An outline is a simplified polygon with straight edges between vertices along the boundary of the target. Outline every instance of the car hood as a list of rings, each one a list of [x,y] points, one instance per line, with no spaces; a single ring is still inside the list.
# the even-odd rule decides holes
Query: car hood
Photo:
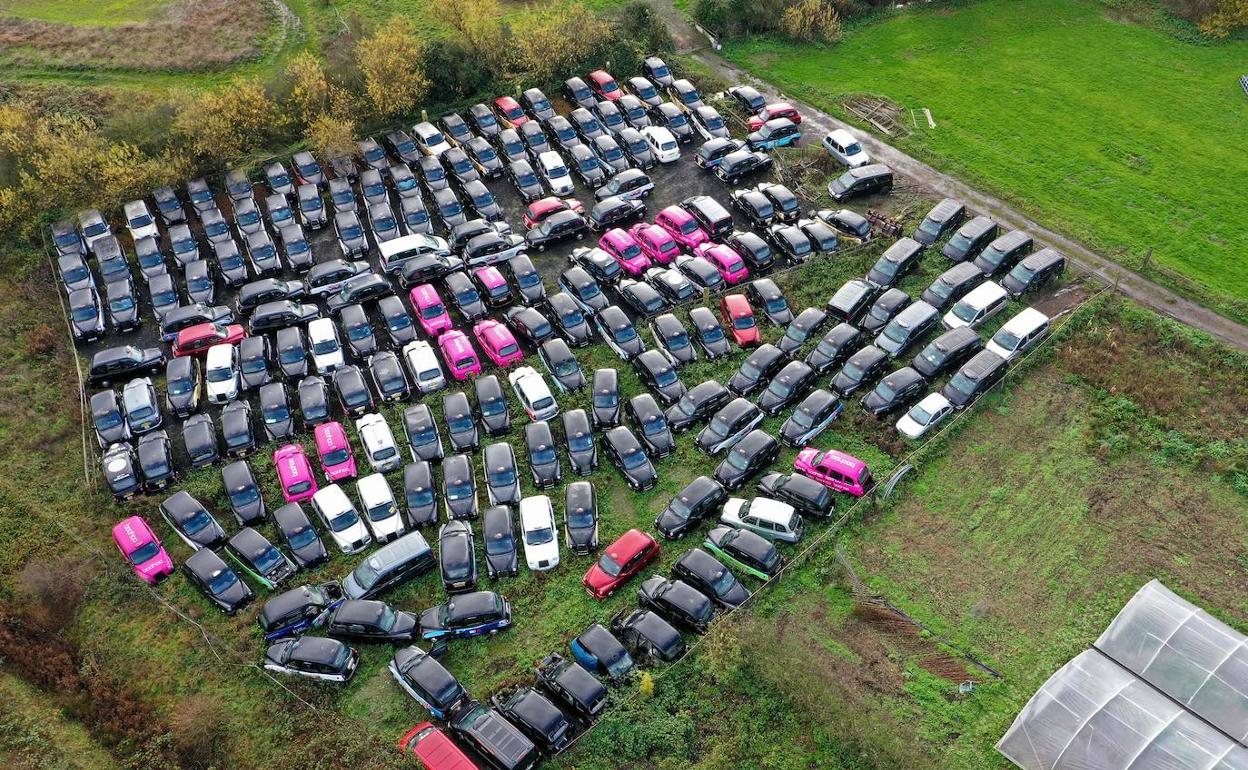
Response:
[[[819,450],[814,447],[809,447],[801,450],[798,454],[794,461],[794,467],[798,469],[802,469],[809,470],[814,468],[814,458],[819,454]]]
[[[327,559],[328,555],[322,542],[318,539],[308,545],[296,550],[291,550],[297,561],[301,561],[304,565],[308,565],[320,562]]]
[[[716,598],[723,604],[733,608],[740,606],[745,601],[749,598],[750,592],[738,581],[731,587],[727,593]]]
[[[395,614],[396,621],[394,626],[389,633],[392,638],[410,638],[418,632],[419,626],[419,622],[416,616],[411,613],[403,611],[397,611]]]
[[[163,576],[167,576],[173,573],[174,566],[173,561],[162,548],[159,554],[140,565],[136,566],[136,572],[147,581],[152,582]]]
[[[769,415],[773,415],[783,407],[784,401],[769,390],[764,390],[760,395],[756,403],[763,412]]]
[[[440,606],[436,606],[427,609],[422,612],[419,619],[419,627],[422,632],[438,631],[445,630],[440,620]]]

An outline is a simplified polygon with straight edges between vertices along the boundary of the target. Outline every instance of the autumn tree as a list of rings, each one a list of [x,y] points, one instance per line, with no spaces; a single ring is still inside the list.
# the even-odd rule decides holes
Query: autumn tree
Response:
[[[263,145],[265,139],[280,126],[280,111],[258,80],[240,78],[223,87],[185,96],[174,121],[174,131],[185,143],[190,153],[209,163],[225,163],[239,159],[252,149]]]
[[[609,21],[577,4],[553,6],[527,15],[518,23],[512,42],[513,59],[517,69],[529,79],[541,81],[553,79],[556,75],[574,69],[596,51],[608,46],[614,32]]]
[[[499,0],[435,0],[431,7],[434,17],[457,34],[462,44],[471,51],[484,66],[496,73],[506,72],[510,33],[502,21],[503,13]]]
[[[1248,28],[1248,0],[1218,0],[1217,10],[1199,21],[1199,27],[1204,35],[1216,38],[1225,38],[1237,29]]]
[[[324,157],[333,157],[339,155],[352,155],[355,151],[357,128],[355,122],[347,118],[325,113],[314,119],[305,132],[305,137],[314,152]]]
[[[365,93],[376,117],[387,118],[411,113],[427,93],[431,84],[423,69],[424,55],[422,43],[410,23],[404,18],[395,16],[371,36],[360,41],[357,47],[357,61],[363,75]]]
[[[297,116],[301,125],[308,126],[329,106],[331,87],[330,82],[317,58],[306,50],[295,55],[288,64],[285,70],[285,75],[289,82],[290,92],[288,99],[293,113]]]

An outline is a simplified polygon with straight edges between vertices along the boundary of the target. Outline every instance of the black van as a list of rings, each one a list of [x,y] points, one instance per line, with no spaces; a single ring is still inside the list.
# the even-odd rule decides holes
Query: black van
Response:
[[[1027,292],[1038,288],[1064,271],[1066,264],[1066,257],[1052,248],[1046,248],[1029,256],[1013,268],[1007,276],[1000,283],[1012,297],[1017,297]]]
[[[952,198],[945,198],[933,207],[916,229],[912,237],[920,243],[929,246],[941,238],[952,229],[959,226],[965,217],[966,209],[964,204]]]
[[[975,217],[966,223],[951,237],[942,250],[942,254],[952,262],[959,263],[974,259],[998,233],[999,225],[989,217],[981,215]]]
[[[977,331],[969,327],[959,327],[942,334],[923,348],[912,360],[911,366],[929,379],[934,379],[959,366],[985,347]]]
[[[909,237],[902,237],[889,247],[880,257],[866,276],[866,281],[883,288],[892,287],[916,267],[925,247],[916,240]]]
[[[828,192],[834,200],[841,201],[878,192],[889,192],[893,186],[893,171],[885,164],[870,164],[847,171],[828,185]]]
[[[721,204],[709,196],[700,195],[686,198],[681,202],[681,206],[689,213],[710,236],[714,240],[721,240],[729,235],[733,229],[733,221],[731,213]]]
[[[423,535],[415,530],[379,549],[362,561],[342,582],[344,596],[350,599],[374,598],[408,580],[425,574],[435,569],[436,561],[433,552]]]
[[[961,262],[948,269],[934,280],[930,286],[922,292],[921,299],[942,312],[970,291],[984,279],[984,275],[971,262]]]
[[[982,349],[960,369],[943,388],[941,392],[957,410],[966,407],[1000,380],[1006,372],[1007,362],[995,353]]]
[[[509,722],[495,709],[476,701],[471,701],[459,709],[450,722],[450,727],[453,732],[489,761],[489,765],[505,770],[528,770],[536,766],[540,756],[537,748],[520,730]]]
[[[1012,269],[1018,261],[1032,252],[1034,240],[1026,231],[1012,230],[996,238],[975,258],[974,263],[985,275],[992,276]]]

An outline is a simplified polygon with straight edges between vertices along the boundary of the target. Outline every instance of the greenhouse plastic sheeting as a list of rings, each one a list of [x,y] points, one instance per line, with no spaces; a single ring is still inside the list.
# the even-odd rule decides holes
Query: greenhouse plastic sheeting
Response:
[[[1171,591],[1155,579],[1144,586],[1126,605],[1094,645],[1098,649],[1242,744],[1248,739],[1248,638]]]
[[[1094,649],[1081,653],[1053,675],[1025,706],[996,747],[1006,757],[1025,770],[1248,770],[1248,751],[1143,681]]]

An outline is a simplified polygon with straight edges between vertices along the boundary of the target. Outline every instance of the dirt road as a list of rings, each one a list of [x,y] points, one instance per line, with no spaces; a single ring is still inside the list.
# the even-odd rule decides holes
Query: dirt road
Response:
[[[730,63],[715,52],[709,42],[669,0],[650,0],[665,21],[681,53],[686,53],[729,82],[749,83],[768,96],[795,104],[802,111],[805,131],[811,137],[821,137],[834,128],[845,128],[853,131],[873,158],[887,164],[900,174],[943,195],[958,198],[972,208],[990,215],[1003,224],[1030,232],[1038,239],[1058,249],[1087,271],[1138,303],[1208,334],[1234,348],[1248,352],[1248,327],[1241,325],[1138,275],[1078,242],[1045,227],[998,198],[977,190],[888,144],[878,137],[791,97],[783,95],[778,89]]]

